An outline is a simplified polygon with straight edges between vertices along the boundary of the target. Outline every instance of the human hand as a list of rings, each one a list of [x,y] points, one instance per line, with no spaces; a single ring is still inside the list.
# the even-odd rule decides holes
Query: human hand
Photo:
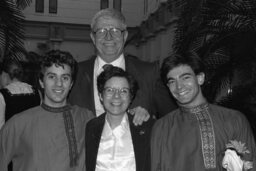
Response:
[[[147,122],[150,117],[150,115],[147,110],[139,106],[138,106],[134,108],[129,110],[130,114],[134,115],[133,122],[135,126],[140,125],[144,122],[145,122],[146,120]]]
[[[234,150],[227,149],[225,152],[225,155],[223,159],[222,164],[223,168],[224,168],[228,171],[242,171],[243,169],[243,161],[241,159]]]

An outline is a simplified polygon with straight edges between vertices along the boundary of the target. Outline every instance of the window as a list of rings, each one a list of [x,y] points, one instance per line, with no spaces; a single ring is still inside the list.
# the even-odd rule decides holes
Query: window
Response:
[[[101,0],[101,9],[104,9],[109,7],[109,0]]]
[[[59,25],[55,25],[53,23],[50,27],[50,39],[57,40],[62,40],[63,34],[63,26]]]
[[[44,0],[36,0],[35,5],[35,12],[42,13],[44,12]]]
[[[121,6],[122,2],[121,4],[122,0],[114,0],[113,3],[113,8],[118,10],[121,11]]]
[[[57,13],[57,0],[49,0],[49,13]]]
[[[148,10],[148,0],[144,0],[144,15],[147,14]]]

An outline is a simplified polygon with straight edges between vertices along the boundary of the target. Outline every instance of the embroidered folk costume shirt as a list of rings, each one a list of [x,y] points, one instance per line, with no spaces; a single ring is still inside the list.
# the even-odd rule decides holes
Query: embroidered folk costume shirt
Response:
[[[223,170],[222,163],[227,144],[233,140],[246,144],[244,144],[250,152],[244,155],[243,159],[250,162],[255,163],[256,156],[255,143],[250,126],[244,115],[237,111],[206,103],[194,108],[180,108],[170,113],[156,122],[152,131],[151,148],[151,157],[152,155],[151,163],[152,171],[199,171],[210,170],[219,171]],[[252,170],[255,169],[256,165]]]
[[[7,171],[7,165],[12,159],[13,163],[14,171],[20,170],[25,171],[78,171],[85,170],[85,141],[84,137],[86,124],[94,115],[89,111],[76,106],[69,106],[69,105],[59,108],[53,108],[42,104],[41,106],[35,107],[16,115],[6,123],[0,132],[0,171]]]

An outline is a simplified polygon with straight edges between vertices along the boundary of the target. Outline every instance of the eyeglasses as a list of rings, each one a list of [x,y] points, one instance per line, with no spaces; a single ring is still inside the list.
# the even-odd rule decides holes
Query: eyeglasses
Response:
[[[116,93],[118,93],[120,96],[125,98],[129,96],[130,92],[130,89],[128,88],[118,88],[120,89],[109,87],[105,87],[104,90],[105,95],[109,97],[111,97]]]
[[[117,38],[121,37],[122,33],[126,30],[122,30],[118,28],[99,28],[101,29],[97,29],[94,33],[97,37],[103,38],[104,37],[107,35],[108,32],[112,37]]]

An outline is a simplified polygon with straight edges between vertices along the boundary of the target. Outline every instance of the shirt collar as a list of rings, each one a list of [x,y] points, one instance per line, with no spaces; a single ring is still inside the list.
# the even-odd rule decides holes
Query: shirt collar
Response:
[[[125,69],[125,61],[124,56],[122,53],[118,58],[110,63],[107,63],[117,67],[122,68],[124,71]],[[107,64],[101,57],[97,56],[96,60],[95,61],[95,68],[97,68],[98,73],[104,65]]]
[[[194,113],[201,112],[207,110],[208,110],[209,105],[208,102],[204,102],[206,103],[203,103],[197,106],[189,108],[184,107],[180,107],[180,110],[185,113]]]
[[[41,107],[47,111],[55,113],[58,113],[70,110],[71,108],[72,107],[68,104],[62,107],[53,107],[46,105],[48,104],[43,103],[42,102]]]
[[[111,129],[110,124],[106,118],[105,116],[105,123],[102,135],[103,137],[107,137],[112,135],[113,134],[117,135],[117,136],[121,137],[121,136],[125,131],[126,133],[129,129],[129,123],[127,114],[125,114],[119,126],[118,126],[112,130],[112,127]]]

